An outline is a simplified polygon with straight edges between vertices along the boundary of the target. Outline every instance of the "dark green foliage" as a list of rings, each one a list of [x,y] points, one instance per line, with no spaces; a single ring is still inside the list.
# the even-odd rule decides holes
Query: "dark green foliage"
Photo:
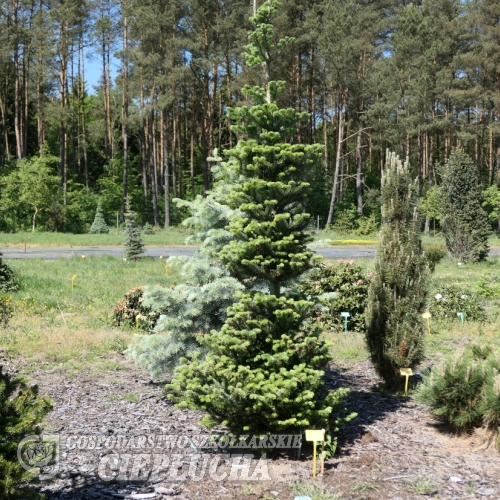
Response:
[[[126,293],[124,298],[120,299],[113,311],[113,325],[118,326],[123,325],[127,325],[141,330],[152,331],[156,324],[159,317],[159,313],[151,310],[151,308],[143,304],[143,298],[144,288],[140,286],[131,289]],[[138,321],[136,316],[140,316]]]
[[[2,258],[2,254],[0,252],[0,291],[15,291],[19,289],[20,285],[19,281],[13,270],[4,262]]]
[[[328,394],[328,389],[322,380],[323,371],[331,357],[328,351],[329,345],[320,339],[321,330],[316,326],[314,321],[308,322],[303,319],[311,316],[312,303],[257,293],[243,298],[228,309],[228,319],[220,331],[214,331],[201,339],[201,343],[209,350],[205,360],[201,361],[197,358],[187,360],[176,372],[175,380],[166,387],[176,393],[170,397],[180,403],[178,407],[202,409],[209,414],[203,423],[210,425],[224,424],[235,433],[253,433],[327,427],[330,414],[339,410],[346,391],[342,390]]]
[[[482,399],[482,390],[485,379],[485,372],[483,366],[471,357],[462,355],[451,361],[444,362],[432,369],[431,373],[420,386],[417,398],[421,403],[430,408],[432,413],[436,418],[458,430],[464,430],[481,423],[482,419],[481,403]]]
[[[92,234],[105,234],[109,233],[109,228],[106,223],[104,217],[102,209],[102,205],[99,200],[97,207],[95,217],[89,232]]]
[[[341,413],[346,391],[341,389],[330,393],[322,378],[330,357],[327,344],[321,340],[318,322],[310,319],[314,314],[310,302],[280,296],[282,285],[297,278],[312,265],[313,252],[306,247],[311,237],[304,232],[309,223],[309,216],[304,210],[310,185],[302,180],[310,167],[318,163],[322,149],[320,145],[308,145],[295,142],[294,137],[299,122],[306,119],[307,115],[290,108],[280,108],[276,102],[284,87],[284,82],[268,81],[265,88],[244,86],[242,93],[253,101],[252,106],[230,109],[229,116],[238,123],[232,128],[240,136],[236,147],[225,154],[230,158],[221,167],[240,175],[240,181],[232,186],[226,198],[228,206],[233,209],[227,229],[233,236],[222,249],[219,256],[231,274],[248,286],[264,284],[270,294],[249,292],[227,310],[227,318],[223,327],[200,338],[200,342],[207,352],[205,359],[199,353],[185,360],[177,369],[172,383],[166,387],[174,393],[169,395],[180,407],[204,410],[209,415],[202,421],[208,425],[225,424],[232,432],[255,433],[295,431],[313,427],[334,430],[346,419]],[[254,19],[257,30],[250,36],[251,44],[245,48],[252,63],[263,63],[269,76],[271,59],[289,42],[282,40],[274,44],[269,16],[276,12],[278,1],[268,0],[260,8]]]
[[[316,303],[315,312],[317,319],[327,328],[343,330],[344,326],[344,319],[339,313],[344,312],[350,312],[348,327],[349,331],[364,331],[366,326],[365,316],[370,278],[363,270],[352,261],[341,261],[338,266],[321,264],[317,264],[310,272],[307,283],[298,286],[305,294],[307,299]]]
[[[446,360],[434,367],[424,379],[416,394],[417,400],[426,406],[436,418],[457,430],[462,431],[483,425],[489,428],[498,436],[500,421],[500,356],[489,346],[472,345],[464,352],[457,353],[454,358]]]
[[[19,490],[18,485],[30,479],[31,473],[23,469],[17,458],[17,452],[18,444],[27,436],[39,433],[38,425],[51,408],[50,402],[46,399],[38,396],[37,386],[29,387],[21,381],[3,372],[0,366],[0,498],[7,500],[16,498],[25,499],[37,496],[25,490]]]
[[[484,388],[484,396],[481,408],[483,416],[483,420],[485,424],[493,429],[498,430],[500,427],[500,376],[497,371],[488,378]]]
[[[441,225],[447,248],[451,255],[463,262],[475,262],[483,260],[487,257],[489,249],[488,240],[491,230],[486,214],[482,208],[480,187],[476,168],[471,159],[461,151],[456,150],[452,153],[443,173],[443,178],[440,192],[441,208]]]
[[[141,230],[136,221],[137,214],[131,210],[131,200],[130,196],[126,196],[125,213],[125,230],[124,253],[124,258],[134,260],[144,253],[144,248],[141,236]]]
[[[420,215],[418,209],[418,180],[412,180],[407,162],[403,165],[397,156],[388,152],[386,167],[382,176],[381,192],[382,202],[382,219],[381,240],[377,250],[374,276],[369,290],[367,314],[367,344],[376,370],[390,388],[400,387],[402,383],[400,368],[414,368],[423,358],[423,340],[424,330],[421,315],[426,305],[426,280],[427,268],[423,254],[420,236]]]
[[[447,254],[446,248],[440,245],[436,244],[424,245],[424,256],[430,272],[434,272],[436,266]]]
[[[461,321],[457,314],[459,312],[465,313],[465,321],[484,321],[487,317],[484,309],[481,305],[480,301],[476,294],[469,290],[465,290],[455,285],[451,285],[440,289],[430,296],[429,301],[429,310],[434,318],[446,318],[454,320]]]

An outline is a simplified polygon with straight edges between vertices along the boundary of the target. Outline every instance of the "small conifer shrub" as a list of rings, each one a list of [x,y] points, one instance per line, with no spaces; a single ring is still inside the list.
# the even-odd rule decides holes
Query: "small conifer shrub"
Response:
[[[20,489],[19,485],[31,479],[31,473],[22,467],[17,456],[18,445],[25,437],[39,433],[38,426],[51,408],[51,403],[46,399],[38,396],[37,386],[29,387],[21,381],[3,372],[0,366],[0,499],[19,499],[38,498],[38,496],[26,489]]]
[[[19,280],[13,270],[3,261],[1,252],[0,255],[0,291],[15,291],[19,289],[20,285]]]
[[[202,363],[197,355],[187,360],[176,372],[175,379],[166,387],[177,396],[170,395],[183,408],[195,408],[203,410],[208,414],[201,422],[209,426],[223,424],[236,433],[260,433],[272,430],[277,432],[309,427],[316,428],[329,427],[329,420],[332,414],[340,414],[346,390],[329,391],[322,379],[325,367],[331,358],[328,344],[320,340],[321,329],[313,322],[304,322],[303,318],[311,315],[312,303],[257,293],[244,297],[228,309],[228,318],[220,331],[213,331],[201,338],[201,343],[209,351]]]
[[[95,217],[92,225],[90,229],[90,234],[109,234],[109,228],[105,221],[101,203],[99,200],[97,207]]]
[[[381,239],[376,253],[375,268],[369,291],[367,313],[367,343],[375,369],[389,387],[398,388],[402,383],[400,368],[414,368],[423,358],[423,343],[424,327],[421,315],[426,305],[426,281],[427,267],[422,249],[420,228],[421,223],[418,205],[418,179],[413,180],[410,175],[408,161],[404,165],[395,154],[387,152],[386,167],[382,175],[381,185],[382,217]]]
[[[489,346],[481,346],[473,345],[438,364],[433,366],[430,372],[424,376],[424,380],[417,390],[416,399],[430,410],[437,419],[458,431],[467,431],[474,427],[484,426],[491,430],[493,436],[497,438],[496,445],[500,446],[500,374],[500,355]]]
[[[444,170],[440,194],[441,205],[440,209],[442,230],[448,252],[462,262],[475,262],[483,260],[487,257],[489,251],[488,240],[491,230],[486,214],[482,207],[480,186],[476,167],[470,158],[462,151],[454,150]]]
[[[141,230],[137,223],[137,215],[131,208],[131,197],[127,194],[125,206],[125,230],[124,253],[124,257],[129,260],[134,260],[144,253],[144,247],[141,235]]]

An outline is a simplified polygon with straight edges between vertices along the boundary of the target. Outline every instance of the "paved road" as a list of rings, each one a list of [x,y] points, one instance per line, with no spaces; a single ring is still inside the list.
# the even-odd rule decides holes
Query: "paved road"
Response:
[[[5,259],[32,259],[39,258],[49,260],[60,258],[80,258],[83,254],[87,257],[108,255],[118,257],[122,257],[123,247],[84,247],[62,248],[35,248],[31,249],[28,247],[25,253],[23,248],[6,248],[1,250]],[[314,250],[319,254],[327,258],[334,259],[351,259],[363,257],[373,258],[375,254],[375,247],[336,247],[334,248],[319,248]],[[194,254],[196,247],[171,246],[173,247],[147,247],[145,251],[145,256],[152,257],[188,256]]]
[[[62,248],[37,248],[31,249],[28,247],[26,253],[21,249],[16,248],[12,249],[7,248],[2,250],[3,258],[10,259],[30,259],[39,258],[49,260],[60,258],[80,258],[83,254],[87,257],[108,255],[118,257],[122,256],[123,247],[84,247]],[[334,247],[332,248],[316,248],[315,250],[318,254],[330,259],[342,259],[373,258],[375,255],[375,247]],[[149,257],[157,257],[162,256],[165,258],[172,256],[188,256],[194,254],[196,247],[172,246],[170,247],[146,247],[145,255]],[[490,255],[500,255],[500,247],[495,247],[490,250]]]

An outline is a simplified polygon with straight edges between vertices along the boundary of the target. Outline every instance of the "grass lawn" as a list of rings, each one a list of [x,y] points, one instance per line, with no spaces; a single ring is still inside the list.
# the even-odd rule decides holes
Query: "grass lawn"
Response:
[[[458,286],[466,293],[481,293],[489,296],[481,296],[481,302],[487,313],[487,319],[483,322],[466,321],[463,325],[458,317],[452,319],[440,320],[431,318],[431,335],[425,335],[426,354],[427,360],[423,362],[424,367],[431,362],[435,362],[455,353],[469,344],[484,344],[493,345],[500,353],[500,259],[495,255],[483,263],[458,266],[456,262],[445,259],[438,265],[430,280],[429,294],[431,297],[443,290],[443,288],[452,285]],[[334,343],[333,354],[336,361],[342,364],[348,364],[368,359],[369,354],[364,341],[364,335],[358,333],[324,332],[328,339]],[[370,259],[360,259],[355,261],[368,271],[374,271],[374,261]]]
[[[96,235],[90,234],[79,234],[44,232],[36,232],[0,233],[0,248],[23,248],[26,242],[27,248],[50,247],[62,247],[103,246],[122,246],[124,237],[123,230],[111,229],[109,234]],[[313,237],[316,242],[321,242],[320,246],[349,246],[353,247],[366,246],[376,246],[378,242],[378,236],[361,236],[340,233],[329,230],[313,231]],[[190,233],[187,229],[180,227],[173,227],[166,229],[160,230],[151,235],[142,234],[145,246],[176,246],[185,244],[185,239]],[[445,245],[442,236],[423,237],[424,244],[434,244]],[[500,247],[500,240],[496,235],[489,238],[490,247]]]
[[[24,248],[25,242],[28,248],[47,247],[66,247],[97,246],[122,246],[124,238],[124,230],[111,229],[109,234],[77,234],[50,232],[36,232],[0,233],[0,247]],[[143,241],[146,246],[171,246],[184,245],[186,237],[190,234],[186,229],[178,227],[171,228],[158,231],[151,235],[143,234]]]
[[[51,366],[62,363],[78,370],[91,364],[106,368],[106,354],[112,351],[122,351],[133,339],[133,330],[111,327],[114,305],[132,287],[145,284],[175,284],[178,278],[175,269],[170,269],[167,280],[164,261],[160,259],[144,258],[132,263],[113,257],[96,257],[85,259],[61,259],[53,261],[35,260],[14,260],[9,262],[21,278],[23,287],[20,291],[9,295],[14,306],[14,315],[6,329],[0,327],[0,347],[15,355],[20,355]],[[482,299],[489,318],[483,323],[467,322],[462,325],[458,318],[444,321],[431,319],[432,335],[426,337],[428,359],[436,360],[471,342],[491,343],[500,348],[500,279],[498,272],[500,264],[498,256],[478,265],[459,266],[446,259],[438,265],[430,283],[430,296],[439,292],[445,285],[459,285],[467,293],[487,290],[490,297]],[[338,363],[352,363],[368,358],[362,335],[357,333],[325,332],[326,337],[334,341],[333,354]],[[360,259],[356,262],[367,270],[373,271],[374,259]],[[74,290],[71,289],[71,278],[75,275]]]
[[[14,314],[6,329],[0,328],[0,346],[15,354],[45,362],[50,366],[56,363],[67,363],[69,367],[80,368],[94,362],[98,364],[103,361],[109,351],[121,351],[132,340],[133,331],[111,327],[114,306],[130,288],[147,283],[168,284],[177,281],[175,269],[169,269],[167,279],[164,260],[145,257],[134,262],[112,257],[96,257],[87,259],[29,260],[16,260],[9,263],[21,278],[22,290],[8,294],[14,307]],[[71,285],[74,274],[74,290]]]

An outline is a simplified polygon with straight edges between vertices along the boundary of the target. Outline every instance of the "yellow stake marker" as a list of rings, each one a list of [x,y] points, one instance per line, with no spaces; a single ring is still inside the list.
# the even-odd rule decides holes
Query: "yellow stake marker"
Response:
[[[407,395],[408,389],[409,375],[410,377],[413,373],[411,368],[401,368],[400,371],[401,375],[406,377],[405,386],[405,395]]]
[[[313,441],[313,478],[316,478],[316,445],[318,441],[322,442],[321,467],[321,473],[325,472],[324,471],[324,448],[325,432],[325,428],[320,430],[305,430],[305,437],[306,441]]]
[[[430,312],[426,312],[422,314],[422,317],[427,320],[428,332],[429,336],[431,333],[430,323],[430,319],[431,315]]]
[[[86,256],[85,255],[81,255],[82,260],[85,260]]]
[[[168,264],[165,264],[166,277],[168,280],[168,266],[169,268]]]
[[[139,322],[142,317],[139,313],[136,317],[136,330],[138,330],[139,324]]]
[[[74,281],[77,277],[76,273],[75,275],[73,275],[71,279],[72,289],[72,294],[74,291]]]

